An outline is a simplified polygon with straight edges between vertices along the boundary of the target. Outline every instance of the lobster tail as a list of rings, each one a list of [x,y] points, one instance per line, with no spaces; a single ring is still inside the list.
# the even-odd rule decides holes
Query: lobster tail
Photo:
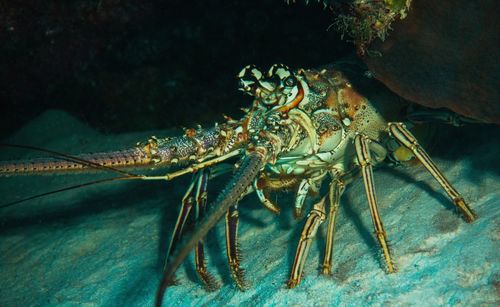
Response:
[[[175,256],[171,262],[166,265],[162,281],[158,290],[156,300],[156,306],[161,306],[165,290],[169,285],[173,284],[175,272],[190,252],[201,239],[206,236],[208,232],[219,220],[227,211],[229,207],[237,203],[245,193],[247,189],[252,183],[257,176],[260,170],[265,164],[267,156],[267,150],[260,148],[256,148],[258,149],[249,154],[243,161],[240,167],[234,177],[227,185],[225,189],[220,193],[212,207],[210,214],[193,234],[186,243]]]

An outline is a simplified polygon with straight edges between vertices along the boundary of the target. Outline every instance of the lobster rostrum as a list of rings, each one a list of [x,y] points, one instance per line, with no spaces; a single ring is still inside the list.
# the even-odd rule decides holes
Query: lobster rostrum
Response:
[[[344,72],[332,66],[321,69],[300,69],[295,72],[284,65],[273,65],[266,74],[254,66],[247,66],[238,75],[240,90],[253,97],[253,102],[239,121],[226,116],[226,122],[209,129],[187,129],[183,136],[171,138],[151,138],[132,149],[113,152],[72,156],[51,152],[56,157],[0,163],[0,176],[53,172],[86,171],[96,169],[111,170],[120,175],[112,180],[168,180],[193,172],[193,179],[184,197],[169,248],[163,278],[157,296],[157,304],[161,304],[166,288],[174,282],[174,272],[194,248],[197,273],[207,288],[214,291],[219,285],[206,268],[203,239],[211,228],[225,215],[227,256],[232,277],[242,291],[246,286],[238,248],[238,200],[254,191],[262,204],[273,213],[280,213],[280,207],[269,199],[270,192],[293,188],[296,192],[293,210],[295,218],[301,217],[306,207],[306,199],[312,195],[319,195],[318,200],[309,211],[298,244],[288,284],[291,289],[300,282],[305,261],[313,240],[321,224],[326,223],[327,230],[325,254],[321,272],[328,275],[332,271],[335,219],[345,186],[361,172],[376,236],[381,248],[388,273],[396,271],[387,241],[386,233],[379,213],[373,178],[373,168],[384,161],[403,162],[415,158],[427,169],[443,188],[468,223],[475,219],[475,214],[438,168],[403,122],[398,119],[401,102],[393,97],[382,101],[370,98],[353,85]],[[207,207],[207,184],[209,179],[232,170],[235,175],[211,205]],[[180,169],[161,176],[147,176],[130,173],[122,168],[155,168],[180,166]],[[194,216],[198,227],[179,249],[186,221],[190,215]],[[241,158],[236,164],[228,162],[237,155]],[[329,186],[322,196],[322,184]]]

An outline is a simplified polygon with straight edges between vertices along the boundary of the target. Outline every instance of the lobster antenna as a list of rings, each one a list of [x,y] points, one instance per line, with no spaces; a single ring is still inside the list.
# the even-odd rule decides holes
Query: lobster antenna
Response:
[[[90,168],[103,170],[110,171],[124,175],[132,177],[138,177],[138,175],[118,169],[108,166],[101,165],[101,164],[90,161],[74,156],[59,152],[43,148],[27,145],[0,143],[0,147],[19,148],[32,150],[47,153],[54,157],[60,158],[67,161],[74,162],[81,165],[86,166]]]
[[[59,189],[46,192],[39,194],[34,195],[26,198],[11,202],[6,204],[0,205],[0,209],[6,208],[15,205],[31,200],[43,197],[49,195],[54,194],[65,191],[72,190],[92,185],[97,184],[108,182],[117,181],[128,180],[141,179],[143,176],[126,176],[120,177],[109,178],[98,180],[88,182],[66,187]]]
[[[97,180],[84,183],[38,194],[22,199],[5,204],[0,205],[0,209],[8,207],[34,199],[61,192],[75,189],[96,184],[114,181],[131,180],[164,180],[168,181],[181,175],[191,172],[195,172],[203,168],[223,161],[241,153],[241,150],[237,150],[211,160],[200,163],[163,176],[155,176],[139,175],[122,171],[121,170],[102,165],[73,156],[37,147],[24,145],[4,144],[0,143],[0,146],[28,149],[31,149],[44,152],[65,158],[76,163],[80,163],[93,168],[100,168],[118,172],[125,176]]]
[[[209,231],[227,211],[230,206],[238,202],[242,196],[244,192],[251,184],[265,163],[265,158],[267,151],[263,153],[255,151],[247,156],[243,161],[239,169],[231,181],[227,184],[225,189],[221,192],[213,204],[211,212],[203,221],[199,227],[186,242],[171,261],[167,262],[163,274],[163,276],[156,294],[155,307],[161,307],[164,295],[167,288],[171,285],[175,284],[175,272],[198,242],[206,236]]]

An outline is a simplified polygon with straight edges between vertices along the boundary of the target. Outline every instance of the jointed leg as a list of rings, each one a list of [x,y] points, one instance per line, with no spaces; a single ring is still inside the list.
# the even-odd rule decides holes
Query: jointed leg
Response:
[[[300,183],[298,188],[297,193],[295,200],[294,211],[294,216],[296,219],[302,217],[303,206],[308,193],[311,186],[310,181],[309,179],[303,179]]]
[[[238,246],[237,235],[239,217],[238,208],[236,204],[228,209],[226,216],[226,248],[229,265],[231,274],[236,284],[240,290],[245,290],[244,271],[240,266],[241,254]]]
[[[465,221],[469,223],[473,221],[477,217],[473,211],[465,202],[463,198],[455,188],[450,183],[438,168],[408,129],[401,123],[389,123],[389,130],[392,136],[403,145],[412,151],[417,158],[439,183],[443,188],[462,214]]]
[[[280,212],[280,208],[275,204],[269,200],[263,188],[259,186],[259,179],[255,179],[254,182],[253,186],[256,193],[260,201],[264,206],[266,208],[270,211],[275,214],[277,214]]]
[[[369,147],[368,139],[365,135],[358,134],[355,138],[355,144],[358,161],[361,167],[364,183],[369,205],[376,236],[382,249],[385,260],[387,264],[388,273],[393,273],[395,270],[390,253],[389,247],[387,243],[386,233],[384,229],[383,224],[378,211],[378,207],[374,185],[372,163]]]
[[[195,248],[195,260],[196,270],[200,278],[208,291],[214,291],[219,288],[219,284],[213,276],[212,274],[207,271],[206,264],[204,246],[203,240],[200,240]],[[195,196],[196,202],[196,211],[195,217],[197,225],[204,217],[206,210],[207,198],[207,187],[208,179],[210,176],[210,171],[207,169],[203,169],[198,173],[202,173],[199,178],[196,185],[196,192]]]
[[[303,268],[311,245],[319,227],[326,217],[324,205],[326,197],[323,197],[320,201],[313,206],[313,208],[307,217],[297,248],[296,253],[292,267],[290,278],[287,284],[289,288],[293,288],[298,285],[302,277]]]
[[[279,206],[271,201],[268,194],[271,191],[281,191],[285,189],[291,188],[295,186],[299,183],[301,179],[295,176],[276,178],[270,178],[263,174],[261,176],[255,179],[253,185],[255,191],[261,203],[270,211],[275,214],[279,214],[280,210]]]
[[[182,201],[182,205],[170,244],[167,255],[167,259],[172,255],[182,236],[185,223],[192,209],[193,205],[195,205],[195,219],[197,223],[204,215],[207,199],[207,185],[209,174],[209,169],[203,169],[193,175],[193,179]],[[208,290],[212,291],[218,288],[218,284],[210,273],[207,272],[204,254],[204,244],[201,240],[195,248],[195,255],[196,269],[198,274]]]
[[[327,233],[325,253],[324,259],[322,267],[322,274],[331,274],[331,267],[333,260],[333,256],[334,238],[335,228],[336,214],[338,211],[341,196],[345,189],[345,185],[340,179],[336,179],[331,182],[329,189],[329,209],[328,218]]]
[[[407,111],[406,118],[414,123],[430,123],[434,122],[447,124],[452,125],[457,127],[462,126],[466,124],[470,124],[485,123],[479,120],[463,116],[446,109],[433,109],[424,107],[420,105],[411,104]]]
[[[200,178],[201,171],[200,173],[193,174],[193,178],[183,198],[181,207],[176,223],[172,237],[167,252],[167,260],[172,254],[175,250],[177,244],[181,239],[184,227],[192,208],[195,201],[195,193],[196,195],[195,187]]]

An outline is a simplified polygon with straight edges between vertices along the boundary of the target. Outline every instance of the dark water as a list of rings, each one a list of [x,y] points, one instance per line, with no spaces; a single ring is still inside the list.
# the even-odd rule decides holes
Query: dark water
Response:
[[[236,89],[235,75],[247,64],[257,64],[265,70],[274,63],[285,63],[292,67],[313,67],[327,63],[354,51],[352,45],[340,40],[338,32],[327,30],[333,20],[331,13],[315,2],[307,6],[301,3],[287,5],[282,1],[212,1],[208,4],[204,2],[172,0],[166,1],[86,1],[30,3],[3,3],[0,18],[4,25],[0,32],[2,43],[0,47],[0,99],[4,107],[0,115],[0,136],[6,136],[46,109],[63,109],[102,131],[118,132],[152,130],[197,123],[206,124],[220,119],[222,113],[236,116],[246,101]]]

